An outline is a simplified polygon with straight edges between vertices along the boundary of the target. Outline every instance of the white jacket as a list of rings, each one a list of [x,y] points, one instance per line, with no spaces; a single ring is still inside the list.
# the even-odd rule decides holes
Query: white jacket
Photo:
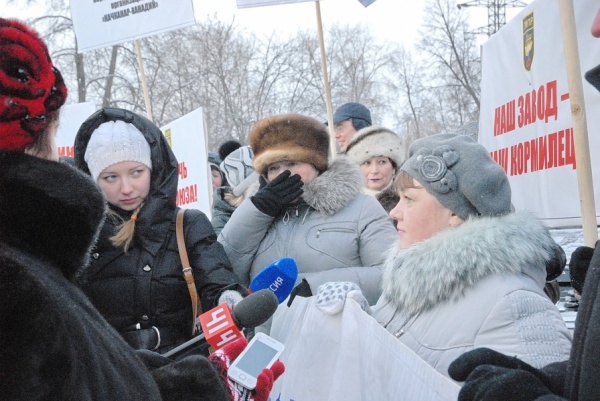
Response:
[[[524,214],[511,214],[501,217],[470,219],[457,228],[450,228],[406,250],[400,250],[395,247],[390,250],[383,267],[383,294],[373,311],[374,317],[388,330],[441,373],[448,376],[447,369],[450,363],[464,352],[480,347],[487,347],[511,356],[515,356],[538,368],[550,363],[568,359],[571,345],[571,335],[564,323],[558,310],[543,292],[546,274],[545,263],[553,257],[553,241],[548,232],[534,217]]]

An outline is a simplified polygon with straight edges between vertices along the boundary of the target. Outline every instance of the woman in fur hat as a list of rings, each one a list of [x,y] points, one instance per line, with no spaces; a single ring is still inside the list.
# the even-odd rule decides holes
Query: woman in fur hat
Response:
[[[399,201],[396,192],[390,187],[403,161],[403,155],[404,151],[402,141],[398,135],[389,129],[378,126],[371,126],[359,130],[350,141],[346,149],[346,155],[360,166],[365,178],[365,185],[362,192],[376,197],[388,214]]]
[[[319,285],[328,281],[350,281],[359,285],[370,302],[375,303],[380,294],[380,268],[383,253],[394,240],[394,229],[382,206],[373,198],[362,193],[363,176],[356,164],[342,155],[329,164],[329,137],[326,125],[312,118],[296,114],[290,114],[265,118],[257,122],[250,132],[250,144],[254,153],[253,165],[263,184],[256,194],[243,202],[235,211],[221,233],[219,238],[234,266],[234,270],[246,284],[267,265],[282,257],[290,257],[296,260],[299,271],[298,282],[304,279],[301,294],[315,293]]]
[[[82,277],[82,288],[96,307],[134,349],[151,349],[163,353],[192,338],[192,305],[180,258],[175,231],[178,208],[176,202],[178,179],[178,163],[160,129],[146,118],[122,109],[105,108],[96,112],[83,123],[75,139],[75,164],[99,185],[108,202],[109,213],[94,250],[90,267]],[[232,308],[247,293],[232,270],[230,263],[207,217],[200,210],[187,209],[184,218],[184,231],[186,245],[202,310],[207,311],[221,303],[228,302]]]
[[[463,355],[453,362],[449,370],[453,379],[465,382],[458,398],[462,401],[493,401],[507,399],[518,401],[578,401],[598,399],[598,385],[600,378],[600,243],[598,240],[593,248],[583,246],[576,249],[571,255],[569,269],[573,286],[581,290],[581,298],[575,324],[573,344],[569,360],[548,365],[539,370],[514,358],[498,355],[495,351],[483,348],[476,349]],[[600,64],[585,73],[585,79],[600,92]],[[591,32],[594,37],[600,38],[600,8],[591,24]]]
[[[154,370],[152,375],[134,352],[94,307],[73,281],[88,266],[90,249],[95,241],[104,216],[104,200],[100,191],[88,176],[65,163],[59,163],[54,138],[60,110],[66,99],[67,91],[60,73],[53,65],[45,45],[37,33],[21,22],[0,18],[0,151],[0,398],[4,400],[176,400],[229,400],[229,393],[220,377],[221,357],[213,363],[203,357],[193,356]]]
[[[448,375],[448,366],[456,357],[476,347],[488,347],[510,356],[515,356],[537,367],[568,358],[571,342],[571,336],[558,311],[543,292],[546,276],[546,264],[555,257],[557,246],[544,226],[532,215],[511,212],[511,190],[504,170],[492,160],[486,149],[471,138],[463,135],[442,134],[418,139],[411,144],[409,158],[403,165],[395,184],[401,200],[389,215],[397,221],[398,243],[388,252],[383,268],[383,295],[373,310],[373,316],[391,333],[444,375]]]

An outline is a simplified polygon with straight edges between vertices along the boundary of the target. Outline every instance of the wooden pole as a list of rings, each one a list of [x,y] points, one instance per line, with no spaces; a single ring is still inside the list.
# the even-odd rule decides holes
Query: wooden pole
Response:
[[[581,70],[574,14],[573,0],[560,0],[559,4],[562,33],[568,81],[569,94],[573,127],[578,184],[581,208],[581,214],[584,239],[584,245],[594,247],[598,237],[592,174],[583,90],[581,76]]]
[[[318,30],[318,34],[320,49],[322,71],[325,94],[327,116],[330,140],[330,152],[331,160],[335,159],[336,151],[336,143],[334,135],[333,114],[331,102],[331,98],[326,58],[321,17],[320,5],[320,1],[315,1],[316,11]]]
[[[144,98],[147,118],[151,121],[153,121],[152,114],[152,110],[150,98],[147,85],[147,82],[144,70],[143,61],[141,53],[141,45],[139,40],[135,40],[135,44],[137,59],[141,77],[141,80]]]

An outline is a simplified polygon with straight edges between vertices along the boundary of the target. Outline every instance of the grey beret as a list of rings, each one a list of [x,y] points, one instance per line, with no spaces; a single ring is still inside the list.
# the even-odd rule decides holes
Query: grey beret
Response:
[[[442,204],[464,220],[471,216],[497,216],[506,214],[511,211],[511,191],[507,176],[501,166],[492,159],[485,148],[470,137],[465,135],[439,134],[418,139],[411,144],[409,151],[409,159],[400,167],[415,179]]]

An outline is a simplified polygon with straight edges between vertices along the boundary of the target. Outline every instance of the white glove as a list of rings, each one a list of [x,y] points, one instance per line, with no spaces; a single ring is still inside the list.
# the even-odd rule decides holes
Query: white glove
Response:
[[[316,298],[316,306],[322,311],[328,314],[333,315],[338,313],[343,310],[346,299],[349,298],[353,300],[359,304],[362,310],[371,315],[372,312],[367,301],[358,285],[351,282],[329,282],[319,286]]]

